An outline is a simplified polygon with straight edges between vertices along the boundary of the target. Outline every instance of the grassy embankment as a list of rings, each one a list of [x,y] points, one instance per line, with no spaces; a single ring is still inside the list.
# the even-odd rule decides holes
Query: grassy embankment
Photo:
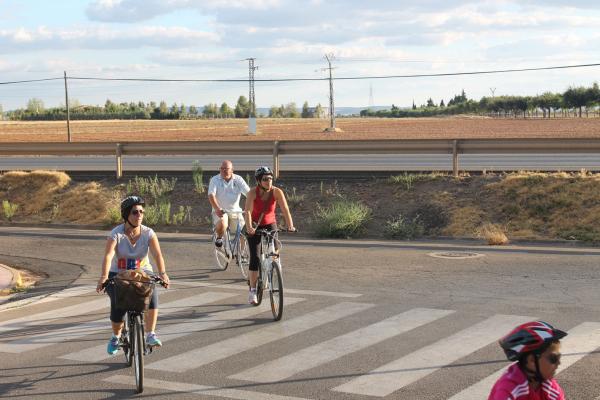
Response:
[[[582,173],[540,173],[530,172],[453,177],[443,173],[421,174],[403,174],[384,179],[355,183],[332,182],[292,183],[281,180],[277,184],[285,190],[297,225],[303,232],[318,237],[384,237],[396,239],[410,239],[441,236],[482,238],[491,244],[504,244],[510,239],[563,239],[593,242],[600,241],[600,174]],[[107,182],[73,182],[66,173],[49,171],[9,172],[0,176],[0,198],[3,202],[2,218],[7,222],[111,226],[120,222],[119,199],[127,193],[135,192],[147,198],[148,202],[145,224],[152,226],[176,228],[185,227],[208,233],[209,208],[205,190],[205,178],[197,168],[190,182],[179,182],[175,179],[144,178],[138,177],[122,184]]]

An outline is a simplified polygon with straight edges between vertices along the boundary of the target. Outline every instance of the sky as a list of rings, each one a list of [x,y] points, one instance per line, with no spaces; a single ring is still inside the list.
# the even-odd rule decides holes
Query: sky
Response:
[[[448,73],[600,63],[600,0],[496,0],[423,0],[417,1],[365,0],[204,0],[0,0],[0,82],[63,77],[64,71],[71,77],[187,79],[248,79],[248,57],[256,58],[255,79],[322,78],[327,77],[325,54],[333,54],[333,77],[359,77]],[[547,91],[563,92],[570,86],[589,86],[600,77],[600,66],[560,70],[481,75],[415,78],[342,80],[334,82],[336,106],[356,107],[424,104],[428,98],[447,101],[464,90],[469,98],[497,95],[536,95]],[[69,98],[83,104],[104,104],[107,98],[117,102],[152,101],[201,106],[210,103],[234,105],[240,95],[248,96],[248,82],[125,82],[69,80]],[[329,85],[327,81],[255,82],[256,105],[263,108],[290,102],[328,105]],[[64,105],[64,81],[0,85],[0,103],[5,111],[25,106],[30,98],[42,99],[47,107]]]

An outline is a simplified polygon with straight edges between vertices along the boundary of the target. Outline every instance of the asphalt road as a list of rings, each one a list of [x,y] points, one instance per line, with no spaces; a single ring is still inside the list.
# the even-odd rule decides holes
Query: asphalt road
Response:
[[[354,155],[350,156],[334,155],[294,156],[280,156],[281,171],[452,171],[452,155]],[[487,154],[485,155],[460,155],[459,160],[459,169],[464,171],[501,170],[548,170],[577,171],[583,168],[592,171],[600,171],[600,154]],[[272,165],[272,156],[246,156],[236,155],[200,156],[187,156],[123,156],[123,171],[190,171],[195,160],[206,170],[214,170],[224,157],[232,159],[237,170],[253,170],[259,165]],[[116,169],[115,157],[92,156],[78,157],[5,157],[0,158],[0,170],[17,170],[50,169],[69,171],[112,171]]]
[[[146,359],[147,386],[143,396],[172,399],[374,399],[486,399],[496,372],[509,366],[496,341],[516,324],[533,319],[543,319],[571,333],[563,342],[562,366],[557,378],[571,400],[599,400],[600,384],[596,374],[600,367],[600,269],[598,265],[600,249],[555,245],[489,247],[473,242],[416,242],[315,240],[294,236],[284,236],[283,260],[287,304],[282,321],[273,323],[269,309],[246,306],[247,290],[239,272],[232,267],[225,272],[214,269],[207,235],[158,233],[174,286],[160,295],[161,309],[158,332],[166,343]],[[41,286],[26,300],[0,305],[0,398],[71,399],[129,398],[134,393],[132,370],[124,367],[122,355],[108,357],[104,352],[109,333],[106,297],[91,290],[98,277],[105,232],[0,227],[0,263],[48,272],[50,284]],[[69,289],[54,293],[65,285]]]

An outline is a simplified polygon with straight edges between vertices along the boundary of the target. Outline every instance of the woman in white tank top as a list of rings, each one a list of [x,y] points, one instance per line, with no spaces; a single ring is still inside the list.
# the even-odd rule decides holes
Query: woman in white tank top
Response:
[[[121,271],[128,270],[140,270],[150,274],[154,273],[152,265],[149,260],[149,252],[153,256],[159,275],[168,286],[169,278],[166,273],[164,261],[156,234],[151,228],[142,225],[145,202],[140,196],[129,196],[121,202],[121,213],[124,223],[114,228],[107,239],[101,274],[96,290],[101,293],[103,283]],[[158,301],[157,290],[154,290],[148,311],[145,318],[147,337],[147,343],[151,346],[158,346],[162,345],[155,332],[158,313]],[[113,334],[107,346],[107,352],[112,355],[118,351],[119,338],[123,325],[124,311],[116,309],[111,295],[111,312],[110,316]],[[113,290],[112,286],[108,286],[106,292]]]

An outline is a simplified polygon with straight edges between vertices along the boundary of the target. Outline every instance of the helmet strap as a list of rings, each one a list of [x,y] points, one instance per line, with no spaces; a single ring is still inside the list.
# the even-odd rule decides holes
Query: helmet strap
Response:
[[[535,371],[530,370],[526,365],[527,364],[522,364],[522,368],[526,375],[529,382],[533,382],[541,384],[544,380],[541,374],[539,366],[539,354],[531,354],[534,358],[535,367]]]
[[[126,220],[126,224],[128,224],[134,229],[138,227],[139,227],[139,225],[135,225],[130,222],[129,219],[129,215]]]

